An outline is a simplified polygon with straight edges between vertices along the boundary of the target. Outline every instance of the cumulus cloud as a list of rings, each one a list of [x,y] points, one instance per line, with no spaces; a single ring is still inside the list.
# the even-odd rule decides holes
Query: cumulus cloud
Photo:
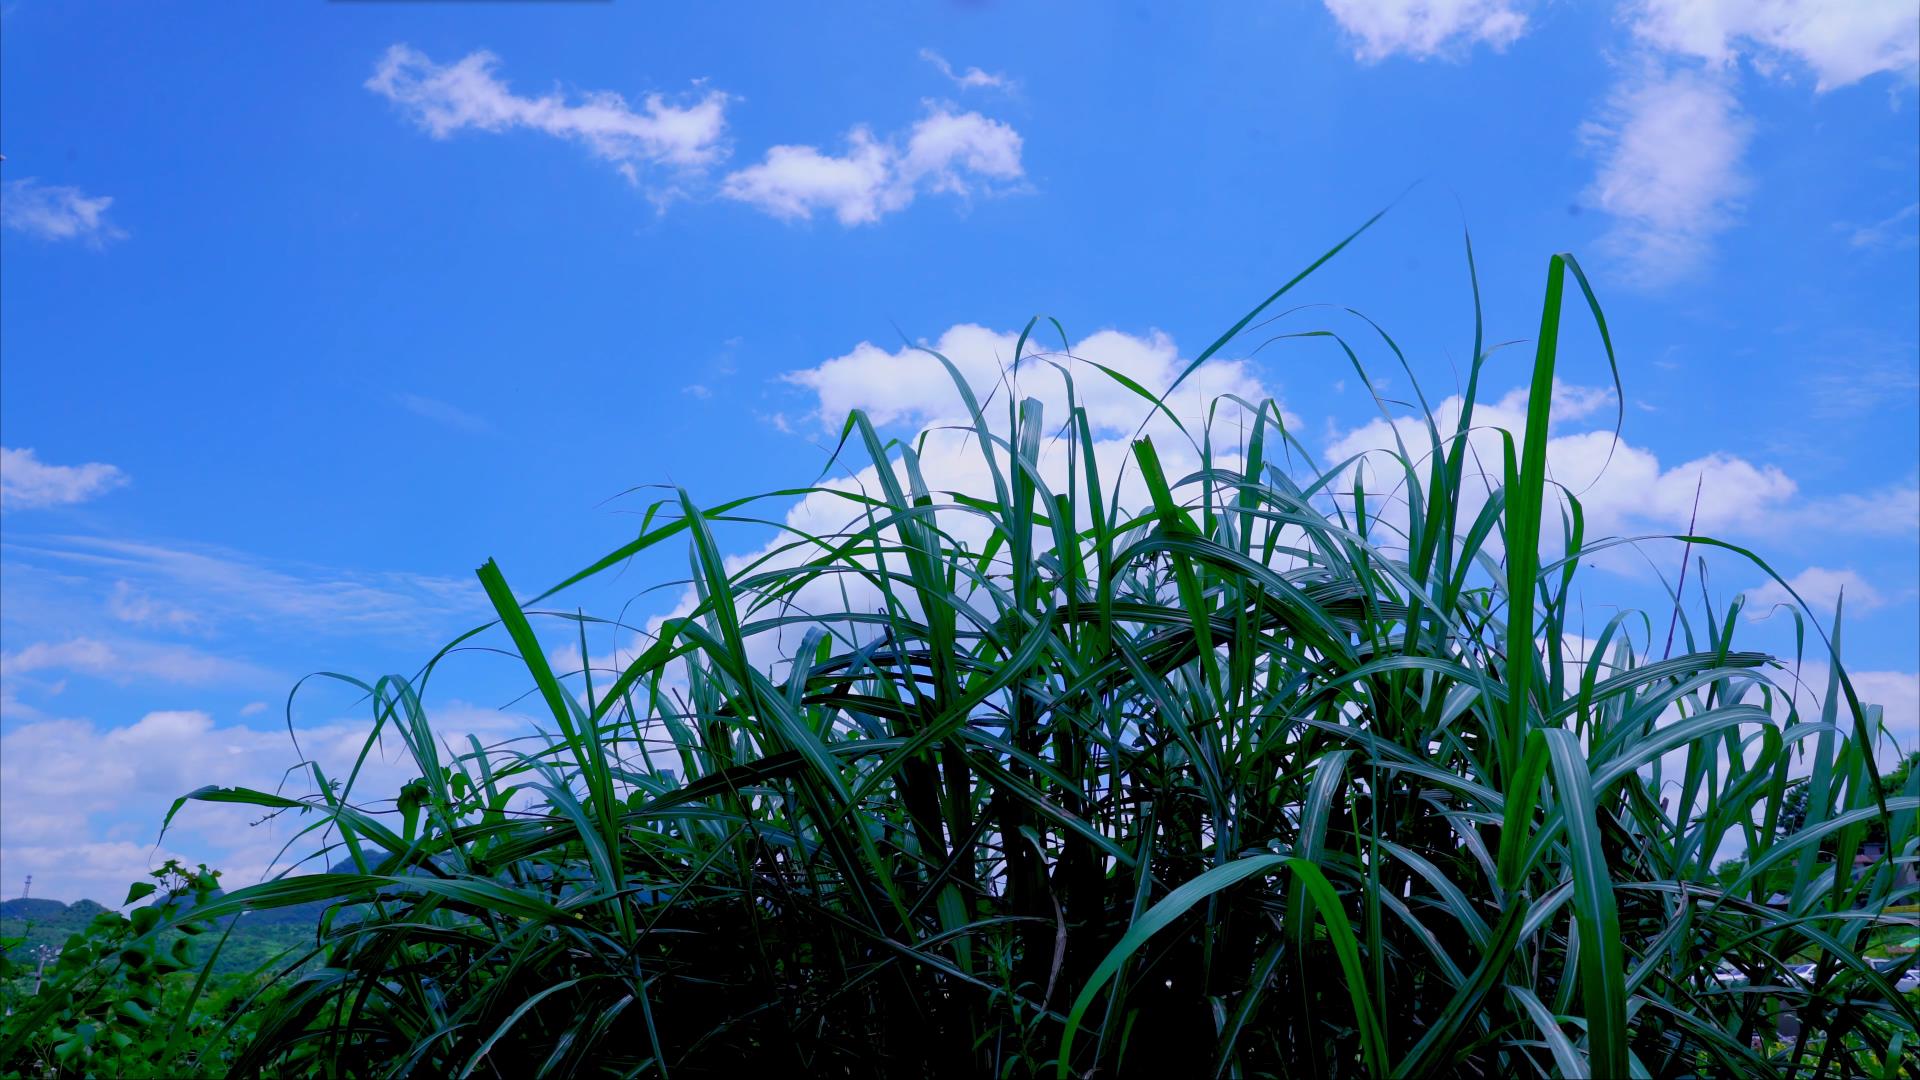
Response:
[[[1187,366],[1171,337],[1156,331],[1139,336],[1109,329],[1092,334],[1063,351],[1045,349],[1029,338],[1025,354],[1016,360],[1017,333],[960,323],[920,347],[904,346],[891,351],[864,341],[846,354],[783,376],[784,381],[811,392],[814,414],[824,428],[835,429],[854,408],[865,411],[876,424],[925,427],[964,419],[963,407],[950,373],[927,349],[949,359],[981,400],[1001,402],[988,415],[998,417],[1008,394],[1041,401],[1047,416],[1063,421],[1067,403],[1065,384],[1053,364],[1064,366],[1075,377],[1075,392],[1097,434],[1127,435],[1148,416],[1150,409],[1136,394],[1090,365],[1099,363],[1153,391],[1164,392]],[[1221,395],[1232,394],[1256,402],[1268,394],[1248,361],[1213,359],[1196,369],[1166,403],[1191,428],[1201,427],[1208,407]]]
[[[940,73],[962,89],[1010,89],[1013,82],[1003,74],[987,72],[978,67],[971,67],[959,72],[944,56],[929,48],[922,48],[919,54],[921,59],[933,65]]]
[[[1847,612],[1862,613],[1885,605],[1888,599],[1867,580],[1852,570],[1812,566],[1787,580],[1788,584],[1805,602],[1813,615],[1824,622],[1830,620],[1840,597],[1844,594]],[[1761,587],[1746,591],[1750,619],[1766,618],[1776,605],[1796,606],[1791,594],[1777,582],[1770,581]]]
[[[909,206],[923,191],[961,196],[1002,191],[1024,177],[1021,135],[1008,125],[973,112],[957,113],[945,104],[928,103],[927,113],[901,138],[880,139],[864,124],[849,131],[844,152],[837,155],[806,145],[778,145],[768,150],[763,161],[732,173],[722,181],[721,194],[783,219],[807,220],[817,211],[830,211],[843,226],[869,224]]]
[[[1724,76],[1715,73],[1653,66],[1616,86],[1600,119],[1584,124],[1581,139],[1599,160],[1598,173],[1586,193],[1587,201],[1612,217],[1613,224],[1601,243],[1642,284],[1659,286],[1695,270],[1709,250],[1711,239],[1733,222],[1739,199],[1750,185],[1741,165],[1752,130]]]
[[[171,856],[224,869],[229,887],[255,881],[286,862],[279,849],[312,819],[293,816],[263,820],[263,812],[249,807],[190,804],[160,847],[154,847],[162,817],[174,799],[202,785],[244,786],[298,796],[310,793],[312,773],[296,768],[302,759],[318,762],[329,777],[346,776],[369,734],[368,722],[342,719],[297,727],[298,753],[287,729],[258,730],[241,725],[221,725],[201,710],[158,710],[125,725],[105,726],[78,719],[41,719],[11,727],[0,738],[0,859],[12,874],[33,873],[37,895],[118,903],[130,882]],[[467,732],[489,745],[531,732],[525,717],[451,701],[429,712],[437,731],[463,754]],[[389,736],[376,746],[355,788],[354,803],[377,810],[418,772],[400,740]]]
[[[1238,460],[1233,436],[1250,422],[1239,407],[1221,399],[1229,395],[1257,403],[1275,396],[1248,360],[1212,359],[1195,369],[1174,393],[1165,393],[1189,363],[1170,336],[1156,331],[1138,335],[1107,329],[1050,349],[1030,339],[1016,363],[1017,333],[960,323],[924,345],[950,360],[981,404],[991,429],[1002,439],[1008,436],[1010,402],[1038,402],[1048,435],[1040,448],[1039,472],[1057,494],[1067,491],[1069,440],[1051,437],[1067,422],[1069,401],[1063,371],[1073,379],[1074,402],[1086,411],[1100,474],[1111,499],[1117,482],[1119,504],[1133,509],[1146,504],[1147,494],[1130,459],[1136,432],[1152,438],[1170,477],[1182,476],[1199,465],[1197,442],[1211,430],[1218,442],[1216,461],[1226,465]],[[906,346],[888,351],[865,341],[846,354],[784,377],[811,394],[814,417],[826,431],[835,429],[852,409],[862,410],[883,427],[912,433],[922,475],[931,489],[990,498],[993,492],[990,469],[948,369],[924,349]],[[793,506],[788,523],[802,530],[833,529],[847,525],[848,503],[816,494]],[[1170,418],[1094,365],[1113,371],[1164,397]],[[878,466],[870,465],[853,476],[834,482],[846,490],[876,490]],[[977,523],[963,517],[948,524],[964,542],[982,544],[987,534],[966,535]],[[1300,418],[1283,412],[1286,424],[1297,430]]]
[[[394,103],[435,139],[443,139],[467,128],[494,133],[520,128],[583,144],[593,155],[616,166],[629,181],[638,183],[640,167],[661,166],[682,170],[701,170],[724,158],[725,110],[730,96],[718,90],[702,90],[678,105],[657,92],[643,97],[637,108],[615,91],[588,91],[571,103],[559,90],[540,97],[517,96],[495,73],[500,59],[489,51],[476,51],[451,64],[437,64],[421,52],[401,43],[389,48],[364,86]]]
[[[1524,5],[1513,0],[1324,0],[1327,9],[1346,32],[1357,39],[1355,53],[1362,61],[1377,61],[1398,54],[1421,58],[1464,52],[1476,44],[1485,44],[1498,51],[1516,41],[1528,28]]]
[[[1575,423],[1592,415],[1603,391],[1556,385],[1553,425],[1546,449],[1550,479],[1580,499],[1588,542],[1610,536],[1684,533],[1697,514],[1696,532],[1712,536],[1783,538],[1817,529],[1821,535],[1910,535],[1920,528],[1920,495],[1910,483],[1875,491],[1804,498],[1796,482],[1780,468],[1718,451],[1672,465],[1627,437],[1616,442],[1610,426]],[[1488,490],[1502,484],[1501,429],[1512,433],[1517,446],[1526,433],[1525,389],[1516,389],[1492,404],[1476,404],[1473,431],[1468,438],[1468,471],[1484,481],[1467,485],[1470,515]],[[1337,435],[1323,459],[1332,462],[1394,450],[1396,434],[1418,456],[1429,443],[1424,421],[1401,415],[1390,422],[1382,417]],[[1381,457],[1378,468],[1369,468],[1367,489],[1396,501],[1381,517],[1390,523],[1405,512],[1404,495],[1393,487],[1404,483],[1404,474]],[[1434,417],[1443,432],[1452,431],[1462,402],[1454,395],[1437,404]],[[1558,512],[1548,509],[1542,547],[1557,552],[1561,543]],[[1589,561],[1610,569],[1629,569],[1636,561],[1615,548]]]
[[[1764,69],[1775,70],[1782,59],[1803,65],[1814,73],[1818,92],[1842,87],[1879,73],[1903,74],[1911,80],[1920,62],[1920,23],[1909,0],[1643,0],[1629,8],[1629,22],[1636,36],[1659,50],[1693,57],[1718,65],[1730,65],[1742,54],[1753,56]]]
[[[40,184],[36,178],[23,178],[0,187],[0,226],[52,241],[77,241],[98,248],[111,241],[123,239],[127,234],[107,220],[106,214],[114,200],[109,196],[88,196],[77,187]]]
[[[120,468],[109,464],[91,463],[69,466],[41,462],[32,448],[0,448],[0,506],[25,509],[74,504],[86,501],[127,484],[129,478]]]
[[[612,91],[589,91],[572,99],[558,91],[537,98],[515,94],[497,74],[500,58],[482,49],[450,64],[439,64],[404,43],[388,49],[364,86],[395,104],[430,136],[442,140],[464,130],[495,132],[524,128],[578,143],[639,185],[644,167],[670,170],[670,181],[651,193],[662,205],[674,198],[711,190],[704,177],[730,153],[725,137],[729,94],[708,88],[675,102],[655,92],[634,105]],[[1024,177],[1021,136],[1006,123],[930,101],[924,116],[903,133],[883,139],[864,123],[850,130],[841,154],[806,145],[774,145],[759,162],[725,175],[717,193],[783,219],[810,219],[817,210],[831,212],[844,225],[868,224],[908,206],[922,193],[941,193],[962,197],[1003,192]],[[1005,77],[972,67],[961,73],[929,49],[921,54],[964,89],[1010,86]],[[430,399],[402,394],[401,405],[444,421],[460,410]]]
[[[1167,334],[1134,335],[1108,329],[1046,352],[1031,339],[1016,364],[1017,333],[961,323],[925,343],[951,360],[982,406],[990,428],[1000,440],[1008,437],[1008,400],[1039,402],[1046,434],[1039,448],[1038,473],[1056,495],[1067,492],[1069,440],[1053,436],[1069,418],[1063,368],[1073,376],[1077,403],[1086,409],[1105,499],[1132,510],[1147,505],[1148,496],[1132,458],[1131,442],[1136,430],[1153,439],[1169,477],[1187,476],[1200,462],[1195,443],[1207,433],[1210,404],[1229,393],[1256,403],[1273,396],[1247,360],[1216,359],[1199,366],[1167,401],[1180,426],[1091,365],[1101,364],[1157,392],[1163,392],[1188,364]],[[808,392],[807,415],[782,423],[797,424],[809,418],[830,435],[854,408],[864,410],[883,430],[911,445],[919,474],[938,503],[953,493],[991,499],[995,492],[987,454],[992,453],[1003,476],[1010,467],[1003,445],[982,448],[951,376],[937,359],[914,347],[884,349],[864,341],[846,354],[784,376],[787,382]],[[815,553],[804,545],[793,547],[795,535],[830,537],[865,525],[864,510],[843,495],[880,491],[880,469],[887,468],[904,487],[910,484],[903,453],[849,469],[778,513],[792,532],[727,559],[728,572],[765,571],[796,564]],[[829,573],[780,598],[783,608],[814,615],[874,609],[880,597],[863,577]],[[689,586],[669,614],[652,620],[640,634],[622,633],[616,643],[597,643],[589,660],[597,671],[617,670],[637,655],[666,618],[690,612],[697,600]],[[1216,464],[1230,468],[1239,462],[1235,436],[1248,423],[1238,407],[1224,401],[1212,415]],[[983,551],[990,531],[983,520],[965,511],[947,511],[939,525],[956,542]],[[750,638],[749,652],[762,666],[778,664],[803,631],[791,629]],[[584,661],[576,641],[556,641],[551,652],[557,671],[577,672]],[[1299,417],[1284,414],[1289,427],[1298,427]]]
[[[1740,481],[1759,481],[1755,495],[1767,503],[1792,493],[1791,481],[1777,471],[1760,471],[1742,461],[1717,456],[1679,467],[1663,468],[1654,454],[1624,441],[1615,445],[1610,430],[1565,431],[1558,426],[1591,414],[1599,391],[1556,383],[1555,399],[1579,404],[1569,411],[1555,410],[1550,421],[1556,427],[1547,445],[1547,465],[1553,481],[1580,495],[1590,537],[1628,530],[1634,519],[1654,518],[1676,530],[1686,526],[1697,481],[1707,470],[1731,470]],[[1501,479],[1502,444],[1500,431],[1512,432],[1516,445],[1525,438],[1526,422],[1526,388],[1517,388],[1494,402],[1476,404],[1473,430],[1468,437],[1469,471],[1497,488]],[[1342,434],[1328,445],[1326,460],[1336,462],[1394,451],[1396,435],[1414,454],[1424,453],[1428,438],[1424,422],[1409,415],[1392,419],[1376,418]],[[1710,490],[1702,484],[1701,529],[1721,522],[1723,504],[1728,514],[1751,512],[1716,476]],[[1455,428],[1463,401],[1458,395],[1445,398],[1435,408],[1435,421],[1444,433]],[[1369,481],[1369,490],[1381,490],[1380,481]],[[1403,474],[1395,473],[1389,482],[1402,483]]]

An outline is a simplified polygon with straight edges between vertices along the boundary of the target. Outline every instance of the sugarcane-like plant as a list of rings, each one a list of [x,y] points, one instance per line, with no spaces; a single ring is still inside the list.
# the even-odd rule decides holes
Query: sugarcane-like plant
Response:
[[[1545,453],[1563,306],[1589,315],[1612,360],[1602,311],[1572,258],[1552,258],[1522,433],[1500,435],[1492,462],[1473,451],[1485,343],[1477,335],[1459,408],[1423,417],[1424,440],[1358,461],[1313,464],[1274,402],[1222,401],[1235,426],[1173,415],[1170,394],[1038,342],[1049,321],[1030,324],[1008,369],[1064,388],[1064,416],[1004,386],[972,387],[949,362],[965,440],[980,462],[978,490],[930,489],[916,442],[887,441],[860,412],[848,417],[837,456],[863,455],[867,472],[765,497],[842,507],[845,526],[823,532],[759,516],[754,499],[702,507],[684,491],[651,507],[637,538],[525,602],[491,561],[478,574],[498,615],[414,675],[363,684],[379,736],[404,739],[421,777],[388,813],[316,770],[312,798],[212,787],[188,797],[303,813],[336,870],[274,879],[215,899],[197,917],[320,900],[333,905],[238,1068],[329,1075],[986,1076],[1881,1075],[1917,1043],[1914,999],[1895,988],[1913,958],[1870,958],[1869,942],[1915,903],[1917,778],[1882,789],[1880,710],[1860,700],[1839,661],[1839,625],[1809,627],[1810,658],[1828,671],[1815,715],[1796,709],[1797,663],[1734,647],[1739,612],[1676,600],[1678,642],[1660,649],[1666,616],[1617,615],[1589,639],[1570,598],[1582,562],[1625,539],[1586,537],[1578,495],[1551,482]],[[694,598],[610,670],[555,670],[535,624],[579,638],[607,624],[543,606],[548,598],[668,542],[690,548]],[[507,642],[551,724],[540,746],[441,745],[420,702],[445,657],[482,633]],[[1097,438],[1076,389],[1094,379],[1135,394],[1155,433],[1118,453]],[[737,521],[780,531],[759,557],[729,565],[713,533]],[[1196,357],[1189,372],[1241,336],[1304,272]],[[1676,539],[1774,572],[1757,556],[1704,535]],[[1747,860],[1728,881],[1708,863],[1731,850]]]

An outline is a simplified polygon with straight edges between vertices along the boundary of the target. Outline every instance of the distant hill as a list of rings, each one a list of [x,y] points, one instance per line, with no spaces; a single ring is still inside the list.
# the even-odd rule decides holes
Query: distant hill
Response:
[[[214,966],[217,973],[249,972],[285,953],[280,963],[290,962],[312,943],[324,905],[316,903],[249,913],[239,917]],[[59,949],[71,935],[83,932],[94,916],[109,909],[91,899],[67,904],[51,899],[15,898],[0,902],[0,938],[24,937],[21,949],[29,962],[35,950],[43,946]],[[198,948],[210,948],[219,938],[218,932],[201,935],[196,942]]]
[[[62,918],[76,918],[81,925],[106,908],[90,900],[82,900],[70,905],[54,900],[35,898],[16,898],[0,901],[0,920],[48,920]]]
[[[324,901],[253,911],[223,921],[220,930],[237,919],[239,924],[224,944],[214,968],[217,973],[249,972],[269,962],[288,963],[314,944],[318,922],[328,906]],[[16,898],[0,902],[0,938],[25,937],[22,949],[29,955],[39,946],[59,947],[73,934],[83,931],[93,917],[108,908],[88,899],[69,904],[41,898]],[[198,936],[196,947],[207,948],[220,939],[218,930]],[[343,860],[327,868],[330,873],[355,873],[351,860]],[[214,890],[208,899],[224,896],[224,890]],[[162,903],[165,899],[157,897],[149,903]],[[404,872],[410,874],[423,872],[416,868]]]

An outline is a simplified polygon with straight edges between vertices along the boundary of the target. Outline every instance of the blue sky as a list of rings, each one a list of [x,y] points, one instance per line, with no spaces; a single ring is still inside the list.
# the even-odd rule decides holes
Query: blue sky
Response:
[[[1395,333],[1433,398],[1450,393],[1473,340],[1461,229],[1471,230],[1493,340],[1533,334],[1548,255],[1571,249],[1591,271],[1620,347],[1626,442],[1588,508],[1612,532],[1680,531],[1700,484],[1702,529],[1757,546],[1822,607],[1847,588],[1849,663],[1895,725],[1916,726],[1919,418],[1915,22],[1906,0],[1573,4],[1496,0],[1330,0],[1323,5],[843,5],[830,21],[771,5],[729,13],[634,4],[323,3],[192,9],[15,0],[4,8],[0,190],[0,424],[5,515],[0,518],[0,893],[105,898],[169,853],[259,876],[289,832],[203,811],[154,846],[165,803],[202,782],[273,784],[292,761],[286,695],[301,674],[408,671],[485,611],[471,568],[495,556],[522,590],[542,588],[632,535],[637,484],[680,483],[704,501],[810,481],[823,465],[827,417],[857,404],[905,433],[940,414],[900,347],[911,338],[991,351],[1036,312],[1148,372],[1171,370],[1369,214],[1393,203],[1383,222],[1308,283],[1309,324],[1357,307]],[[1215,386],[1273,394],[1316,450],[1366,448],[1386,429],[1338,355],[1322,343],[1253,348],[1230,349]],[[1571,475],[1585,468],[1615,409],[1596,337],[1573,320],[1554,460]],[[473,660],[429,700],[450,729],[518,734],[511,673]],[[311,754],[346,753],[366,727],[348,692],[309,684],[292,713]],[[681,555],[665,552],[577,602],[657,616],[674,606]],[[1592,570],[1589,601],[1659,608],[1660,586],[1643,560]],[[1753,569],[1716,560],[1708,585],[1719,602],[1764,583]],[[1522,382],[1527,349],[1491,362],[1495,397]],[[1791,630],[1781,617],[1751,624],[1753,641],[1790,650]],[[1671,575],[1679,552],[1647,549]]]

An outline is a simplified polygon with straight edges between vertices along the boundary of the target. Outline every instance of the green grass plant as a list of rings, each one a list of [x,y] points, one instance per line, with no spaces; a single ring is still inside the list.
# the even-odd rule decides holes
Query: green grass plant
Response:
[[[1546,434],[1567,309],[1613,354],[1601,308],[1573,258],[1551,259],[1523,432],[1503,437],[1501,461],[1477,462],[1469,445],[1487,355],[1475,294],[1472,353],[1457,417],[1425,413],[1424,443],[1316,467],[1274,402],[1220,402],[1248,419],[1223,451],[1221,427],[1172,417],[1168,395],[1037,342],[1051,322],[1030,323],[1019,357],[1068,384],[1066,415],[953,374],[985,490],[929,490],[915,443],[888,439],[860,412],[846,419],[836,457],[878,467],[863,485],[829,482],[703,507],[683,491],[650,506],[637,537],[543,592],[523,595],[491,560],[478,573],[498,619],[453,643],[419,674],[362,683],[379,736],[404,740],[421,776],[396,806],[357,802],[353,779],[319,772],[313,798],[209,787],[188,799],[257,805],[303,821],[339,872],[290,875],[224,894],[198,917],[316,902],[331,905],[308,954],[296,957],[235,1070],[346,1076],[1742,1076],[1883,1075],[1920,1042],[1920,1018],[1893,985],[1911,959],[1868,960],[1868,940],[1912,903],[1920,777],[1880,789],[1881,711],[1860,700],[1839,659],[1840,624],[1804,626],[1808,657],[1831,672],[1814,714],[1797,711],[1798,663],[1735,647],[1742,605],[1675,595],[1672,653],[1658,649],[1670,612],[1620,613],[1588,639],[1573,589],[1584,563],[1625,538],[1587,538],[1578,497],[1548,476]],[[554,670],[550,642],[613,628],[554,599],[660,545],[686,546],[695,600],[613,670]],[[540,745],[442,744],[421,701],[449,659],[484,643],[513,658],[549,728]],[[1122,459],[1101,451],[1074,384],[1114,380],[1171,423],[1197,467],[1170,474],[1166,428]],[[845,529],[809,534],[767,511],[807,495],[844,506]],[[780,538],[759,557],[730,565],[714,531],[749,527]],[[1197,355],[1188,373],[1238,339],[1337,246]],[[1708,536],[1676,536],[1660,549],[1745,559],[1777,579],[1760,557]],[[1870,828],[1888,841],[1877,862],[1851,870]],[[1723,881],[1710,864],[1732,850],[1747,862]],[[1805,818],[1782,829],[1782,806],[1798,791]],[[1782,1009],[1801,1019],[1800,1038],[1775,1035]],[[1399,351],[1385,335],[1341,349]]]

